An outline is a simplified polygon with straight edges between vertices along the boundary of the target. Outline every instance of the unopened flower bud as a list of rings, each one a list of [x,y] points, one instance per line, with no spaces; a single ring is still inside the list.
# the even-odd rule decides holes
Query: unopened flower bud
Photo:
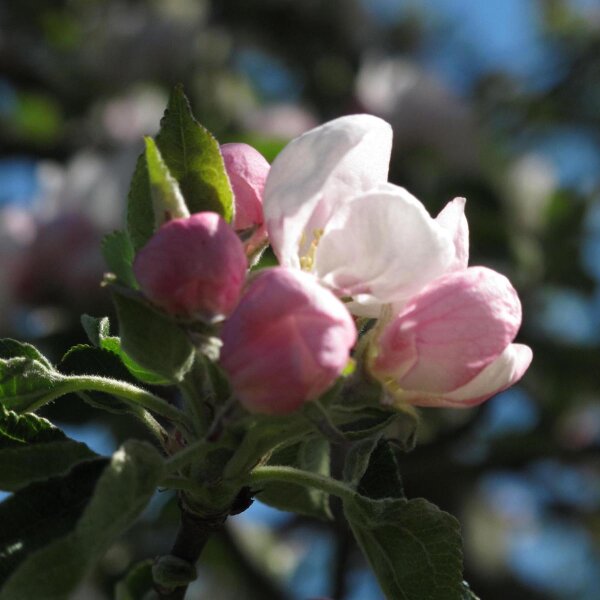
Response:
[[[133,264],[134,273],[142,291],[150,301],[170,314],[191,318],[198,318],[209,322],[217,320],[229,314],[237,304],[245,276],[247,261],[242,244],[231,227],[215,212],[202,212],[194,214],[188,218],[174,219],[164,224],[138,253]]]
[[[407,303],[400,312],[373,341],[369,366],[373,375],[382,381],[397,400],[420,406],[468,407],[478,404],[513,384],[524,374],[532,359],[532,352],[528,346],[512,343],[521,324],[521,305],[516,292],[506,277],[490,269],[482,267],[472,267],[465,270],[452,272],[435,280]]]
[[[262,199],[267,176],[271,166],[262,155],[252,147],[243,143],[229,143],[221,146],[221,151],[234,194],[235,204],[235,216],[233,225],[236,232],[246,232],[249,236],[245,243],[247,251],[250,254],[266,242],[267,236],[264,219]]]
[[[287,414],[299,408],[304,402],[316,399],[331,386],[347,364],[350,351],[355,342],[357,333],[353,320],[344,305],[328,290],[322,287],[312,275],[295,270],[278,267],[263,271],[251,282],[236,309],[223,326],[221,364],[229,376],[234,391],[243,405],[250,411],[271,414]]]

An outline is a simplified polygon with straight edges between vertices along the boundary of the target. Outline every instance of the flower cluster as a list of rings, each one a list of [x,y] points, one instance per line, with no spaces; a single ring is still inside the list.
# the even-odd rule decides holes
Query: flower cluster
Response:
[[[285,415],[324,393],[344,370],[357,339],[356,318],[376,319],[363,355],[367,372],[385,385],[393,401],[423,406],[470,406],[481,402],[517,381],[528,367],[533,354],[527,346],[513,343],[521,322],[521,306],[514,288],[504,276],[486,267],[468,267],[469,243],[464,198],[452,199],[435,219],[412,194],[387,181],[393,131],[385,121],[367,114],[339,118],[306,133],[289,143],[270,166],[256,150],[244,144],[226,144],[221,149],[235,198],[236,215],[232,228],[216,213],[199,213],[165,223],[137,256],[133,270],[147,299],[169,313],[221,325],[221,363],[240,402],[250,411]],[[254,256],[269,242],[281,266],[248,274],[247,256]]]

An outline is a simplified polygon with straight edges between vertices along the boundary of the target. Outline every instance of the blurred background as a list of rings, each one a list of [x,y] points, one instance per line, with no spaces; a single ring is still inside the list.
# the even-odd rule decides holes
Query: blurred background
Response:
[[[0,3],[0,335],[33,341],[56,361],[70,344],[86,341],[78,320],[81,313],[112,314],[108,296],[98,286],[104,268],[98,245],[103,234],[122,225],[129,181],[144,134],[155,134],[171,86],[183,81],[198,119],[222,141],[247,141],[272,159],[289,139],[324,121],[348,113],[369,112],[389,120],[395,133],[390,181],[408,187],[434,214],[453,196],[466,196],[471,235],[471,264],[485,264],[506,274],[521,292],[525,317],[520,339],[534,348],[534,363],[521,383],[472,411],[424,410],[418,447],[400,459],[408,497],[424,496],[461,519],[465,540],[466,578],[482,600],[598,600],[600,585],[600,6],[598,0],[250,0],[6,0]],[[342,522],[327,524],[282,514],[257,502],[212,543],[201,563],[201,576],[189,598],[217,600],[304,600],[322,595],[342,600],[381,600],[381,594]],[[159,493],[129,537],[114,545],[77,597],[92,600],[112,597],[112,586],[134,560],[168,551],[177,519],[176,503],[168,493]],[[69,434],[108,454],[126,437],[141,434],[134,423],[95,412],[67,397],[47,412]]]

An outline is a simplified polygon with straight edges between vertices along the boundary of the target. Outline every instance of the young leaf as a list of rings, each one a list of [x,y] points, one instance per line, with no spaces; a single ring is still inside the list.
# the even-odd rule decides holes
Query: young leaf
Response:
[[[189,212],[181,193],[178,182],[172,176],[152,138],[145,137],[146,149],[145,154],[150,186],[150,190],[156,229],[165,222],[173,218],[182,218],[189,217]]]
[[[50,367],[45,359],[43,361],[25,356],[6,359],[0,358],[0,402],[8,409],[20,412],[31,412],[50,401],[61,395],[60,388],[64,378],[56,371]]]
[[[9,338],[0,339],[0,359],[8,359],[21,357],[30,359],[38,362],[47,369],[52,369],[52,365],[48,359],[44,356],[32,345],[27,343],[23,343]]]
[[[102,339],[109,335],[110,335],[110,325],[108,317],[98,318],[85,314],[81,315],[81,323],[86,333],[91,344],[95,347],[100,347]]]
[[[332,517],[330,509],[328,495],[316,489],[287,483],[267,483],[256,497],[262,502],[275,508],[329,521]],[[329,475],[329,443],[321,437],[311,436],[301,442],[284,448],[275,452],[267,464],[272,465],[292,466],[304,470],[324,475]]]
[[[81,344],[71,348],[62,359],[59,365],[60,370],[67,375],[84,375],[92,373],[103,377],[137,383],[115,354],[103,349]],[[132,413],[132,407],[126,403],[112,395],[100,392],[87,392],[81,395],[82,399],[92,406],[117,414]]]
[[[132,567],[124,578],[117,583],[115,590],[115,600],[144,600],[147,593],[153,590],[154,583],[152,573],[153,559],[148,559],[138,563]]]
[[[120,338],[114,336],[110,336],[110,325],[108,317],[101,318],[97,318],[86,315],[82,315],[81,321],[90,341],[94,347],[109,351],[118,357],[131,375],[137,380],[152,385],[170,385],[170,382],[163,377],[144,368],[133,360],[122,350],[121,345]],[[106,376],[123,379],[123,376],[112,375],[106,374]],[[87,371],[82,372],[78,369],[78,373],[84,373]]]
[[[130,374],[137,380],[150,385],[170,385],[171,383],[168,379],[156,373],[144,368],[136,362],[127,354],[123,351],[120,338],[113,336],[104,337],[101,343],[102,349],[109,351],[118,356]]]
[[[76,465],[67,475],[32,484],[9,497],[0,504],[0,586],[27,557],[52,541],[72,531],[81,515],[108,460],[104,459],[97,459]],[[11,598],[26,598],[27,596],[16,594]],[[42,594],[40,598],[49,597]]]
[[[366,471],[369,465],[369,461],[372,453],[379,441],[380,436],[377,435],[372,437],[357,441],[349,449],[345,459],[344,465],[343,476],[344,481],[353,487],[356,488]]]
[[[396,498],[405,498],[404,490],[398,464],[390,440],[380,439],[375,446],[369,458],[368,466],[366,470],[363,474],[357,486],[357,491],[364,496],[373,499]]]
[[[0,406],[0,489],[7,491],[14,491],[34,481],[43,480],[64,473],[75,464],[97,456],[86,445],[67,438],[62,431],[55,427],[47,420],[32,414],[19,415]]]
[[[150,499],[162,475],[162,458],[153,447],[143,442],[129,441],[114,454],[110,462],[104,469],[94,488],[92,496],[71,531],[65,536],[46,545],[39,543],[14,569],[0,591],[0,600],[44,598],[48,600],[60,600],[68,598],[91,567],[106,551],[114,541],[133,523]],[[24,543],[25,536],[22,531],[14,534],[12,546],[4,546],[4,552],[10,557],[12,548]],[[53,512],[61,514],[56,505]],[[75,486],[77,494],[81,486]],[[26,508],[22,507],[23,512],[27,514]],[[31,528],[38,532],[33,524]]]
[[[212,135],[195,120],[188,101],[181,86],[176,86],[172,93],[156,139],[156,143],[171,174],[178,182],[190,212],[212,211],[221,214],[228,222],[232,221],[234,212],[233,195],[218,143]]]
[[[387,600],[422,600],[464,600],[462,577],[462,552],[459,525],[456,519],[423,499],[407,500],[399,499],[373,500],[357,495],[344,501],[344,511],[356,538],[374,572]]]
[[[181,381],[193,364],[194,356],[194,349],[183,330],[166,317],[140,302],[115,292],[113,298],[117,311],[120,327],[121,346],[124,352],[143,368],[159,375],[172,382]]]
[[[105,260],[110,271],[116,276],[118,281],[134,289],[138,287],[132,268],[134,256],[134,249],[130,238],[126,231],[115,231],[108,234],[103,238],[101,246],[102,253]]]
[[[141,154],[138,159],[131,182],[128,196],[127,211],[127,232],[133,246],[134,251],[136,251],[146,244],[155,231],[155,222],[150,187],[150,182],[145,154]]]
[[[370,438],[379,433],[391,425],[401,415],[396,411],[387,410],[383,408],[365,407],[358,409],[348,409],[342,406],[335,406],[331,408],[329,412],[331,420],[347,439],[352,440],[358,440],[366,438]]]

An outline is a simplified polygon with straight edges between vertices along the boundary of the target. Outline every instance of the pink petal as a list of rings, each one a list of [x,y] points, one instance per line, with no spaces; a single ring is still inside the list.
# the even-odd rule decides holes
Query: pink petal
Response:
[[[455,390],[442,396],[438,396],[408,392],[405,399],[410,403],[417,406],[462,408],[468,408],[479,404],[516,383],[523,376],[530,364],[533,356],[532,351],[528,346],[520,344],[510,344],[500,356],[469,382]]]
[[[329,291],[321,286],[312,275],[293,269],[275,268],[260,272],[250,283],[237,308],[223,326],[221,364],[229,376],[233,388],[241,403],[250,411],[272,414],[287,414],[307,401],[313,400],[330,387],[346,365],[357,334],[353,320],[343,304]]]
[[[266,180],[270,166],[264,157],[250,145],[242,143],[228,143],[221,146],[221,151],[234,194],[235,200],[235,217],[233,225],[235,230],[242,230],[262,225],[264,221],[262,198]]]
[[[490,269],[482,267],[473,267],[463,271],[456,271],[439,278],[406,304],[403,310],[384,331],[380,338],[378,356],[373,365],[375,375],[393,377],[401,388],[435,394],[444,394],[466,384],[488,365],[498,358],[515,337],[521,322],[521,306],[516,292],[506,277]],[[412,348],[416,357],[410,357],[411,367],[407,369],[407,348]]]

